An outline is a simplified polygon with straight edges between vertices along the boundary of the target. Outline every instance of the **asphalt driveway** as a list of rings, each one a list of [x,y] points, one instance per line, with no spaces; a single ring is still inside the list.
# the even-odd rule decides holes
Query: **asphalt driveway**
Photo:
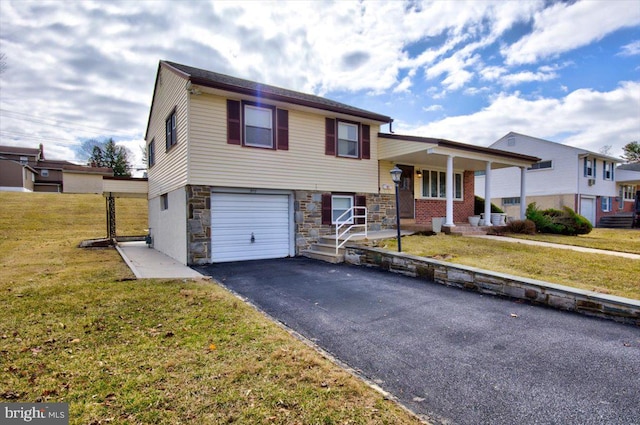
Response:
[[[640,328],[474,293],[368,268],[330,264],[302,258],[218,264],[196,268],[249,300],[270,315],[311,340],[400,399],[403,404],[434,423],[463,424],[640,424]]]

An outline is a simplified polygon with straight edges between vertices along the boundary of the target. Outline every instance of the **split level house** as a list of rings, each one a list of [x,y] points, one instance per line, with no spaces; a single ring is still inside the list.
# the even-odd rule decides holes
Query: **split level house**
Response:
[[[610,156],[514,132],[510,132],[491,145],[492,148],[528,155],[538,155],[542,160],[530,166],[524,174],[513,168],[497,170],[491,177],[489,198],[509,215],[517,216],[522,208],[519,194],[524,184],[527,195],[527,203],[535,202],[540,209],[569,207],[589,220],[595,227],[603,218],[625,212],[631,215],[639,177],[631,171],[621,173],[617,166],[622,160]],[[487,197],[485,190],[487,176],[482,173],[477,173],[475,191],[478,196]]]
[[[322,237],[335,232],[336,222],[351,222],[366,225],[369,231],[393,229],[396,223],[395,186],[389,171],[398,165],[403,171],[400,183],[400,217],[413,223],[430,225],[433,217],[441,217],[449,228],[466,221],[474,212],[474,171],[483,170],[489,174],[503,167],[519,167],[524,171],[540,158],[451,141],[381,132],[381,125],[391,127],[393,118],[320,97],[245,80],[167,61],[161,61],[158,68],[146,134],[148,151],[149,225],[154,247],[184,264],[192,265],[218,262],[283,257],[301,255]]]
[[[102,178],[108,176],[114,176],[111,168],[83,166],[63,160],[45,160],[43,144],[40,144],[39,148],[28,148],[8,146],[0,146],[0,190],[7,191],[68,193],[103,193]]]

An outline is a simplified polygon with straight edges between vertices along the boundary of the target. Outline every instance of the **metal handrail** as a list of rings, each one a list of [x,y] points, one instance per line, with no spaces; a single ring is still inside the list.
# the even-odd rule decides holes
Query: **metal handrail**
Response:
[[[368,233],[367,207],[362,206],[354,206],[347,210],[336,219],[336,255],[338,255],[339,250],[350,238],[357,236],[363,236],[367,239]],[[359,227],[364,227],[364,232],[350,234],[349,232],[354,228],[358,228]],[[358,215],[350,213],[356,213],[356,210],[363,210],[365,213]],[[340,233],[340,229],[349,223],[350,226]],[[364,223],[356,224],[357,219],[364,219]],[[343,221],[340,220],[346,215],[348,215],[348,219]],[[340,239],[347,234],[349,235],[340,243]]]

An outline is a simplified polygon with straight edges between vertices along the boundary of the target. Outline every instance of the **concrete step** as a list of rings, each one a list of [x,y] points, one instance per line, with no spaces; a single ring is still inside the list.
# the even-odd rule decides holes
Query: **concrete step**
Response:
[[[327,262],[335,264],[344,262],[344,254],[335,255],[335,253],[329,253],[320,251],[316,251],[309,249],[311,250],[304,250],[300,252],[300,255],[309,258]]]
[[[333,243],[318,243],[312,244],[310,248],[312,251],[323,252],[333,254],[335,254],[336,250],[336,247],[335,242],[331,242]],[[340,254],[344,254],[345,249],[343,248],[339,248],[338,253]]]
[[[468,224],[457,224],[453,227],[443,226],[443,232],[447,234],[454,235],[486,235],[492,227],[488,226],[472,226]]]
[[[633,225],[633,216],[624,214],[626,215],[622,215],[606,216],[601,218],[598,224],[598,227],[605,228],[631,228]]]

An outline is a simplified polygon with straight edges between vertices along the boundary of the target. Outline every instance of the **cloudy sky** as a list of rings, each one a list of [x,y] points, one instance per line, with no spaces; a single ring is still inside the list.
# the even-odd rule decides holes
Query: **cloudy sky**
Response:
[[[640,4],[639,0],[531,1],[391,1],[387,2],[315,1],[268,2],[206,1],[1,1],[0,9],[0,145],[36,147],[44,142],[46,157],[80,161],[76,148],[86,139],[112,137],[129,148],[139,162],[158,63],[163,59],[318,95],[395,118],[393,131],[488,146],[510,130],[595,151],[611,145],[610,154],[618,157],[624,144],[640,139]]]

